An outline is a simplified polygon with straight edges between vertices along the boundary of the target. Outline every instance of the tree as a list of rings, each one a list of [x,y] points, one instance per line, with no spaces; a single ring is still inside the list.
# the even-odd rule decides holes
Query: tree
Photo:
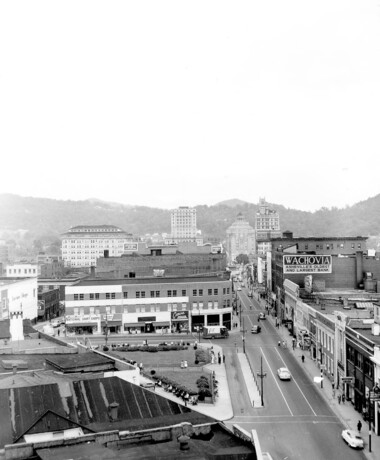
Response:
[[[236,261],[240,264],[241,264],[245,265],[249,263],[249,259],[247,255],[245,254],[240,254],[236,257]]]

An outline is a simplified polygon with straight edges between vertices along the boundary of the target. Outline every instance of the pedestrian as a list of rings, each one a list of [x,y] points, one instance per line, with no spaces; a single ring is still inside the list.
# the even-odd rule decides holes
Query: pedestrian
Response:
[[[342,397],[342,402],[344,405],[345,401],[345,395],[343,392]]]
[[[357,429],[359,433],[361,432],[362,424],[360,420],[359,420],[357,424]]]
[[[295,349],[296,341],[296,340],[293,336],[292,343],[293,351]]]
[[[278,341],[278,345],[280,348],[281,344],[281,341]]]
[[[286,348],[286,343],[287,342],[283,341],[283,348]]]
[[[225,355],[223,353],[223,365],[225,362]]]
[[[221,362],[221,355],[219,351],[218,353],[218,363],[220,366]]]
[[[301,357],[302,362],[303,364],[305,360],[305,356],[303,354]]]
[[[341,396],[339,393],[338,398],[338,402],[340,405],[341,401]]]

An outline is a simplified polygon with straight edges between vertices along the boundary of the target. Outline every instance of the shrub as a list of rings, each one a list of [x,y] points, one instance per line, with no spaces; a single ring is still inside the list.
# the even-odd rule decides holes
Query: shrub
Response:
[[[103,351],[108,351],[109,349],[109,347],[107,346],[103,346]]]
[[[195,358],[200,362],[209,362],[210,358],[209,357],[209,353],[207,350],[201,349],[197,349],[195,352]]]

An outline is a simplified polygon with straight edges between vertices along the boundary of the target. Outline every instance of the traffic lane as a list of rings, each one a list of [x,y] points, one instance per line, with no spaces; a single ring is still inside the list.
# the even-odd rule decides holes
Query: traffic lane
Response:
[[[258,420],[254,423],[246,422],[245,424],[243,420],[236,420],[235,423],[240,424],[245,429],[249,431],[253,429],[257,431],[262,451],[266,451],[270,452],[274,460],[284,459],[299,460],[333,460],[364,460],[365,457],[363,452],[353,450],[344,443],[341,437],[341,433],[343,428],[338,420],[322,421],[305,420],[299,418],[285,419],[269,417]]]
[[[276,351],[285,367],[287,367],[291,373],[294,380],[313,409],[318,415],[324,415],[328,416],[334,413],[326,402],[321,393],[317,389],[317,385],[320,386],[320,385],[311,380],[302,365],[302,362],[295,356],[291,350],[287,349],[285,350],[276,348]],[[315,376],[318,376],[317,371]]]

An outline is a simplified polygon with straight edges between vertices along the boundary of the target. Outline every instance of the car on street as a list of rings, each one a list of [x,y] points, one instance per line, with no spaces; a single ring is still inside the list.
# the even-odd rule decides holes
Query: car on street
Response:
[[[61,322],[59,320],[55,319],[56,320],[52,320],[50,323],[53,328],[59,327],[61,324]]]
[[[260,312],[259,315],[259,319],[261,320],[266,319],[266,316],[264,312]]]
[[[269,452],[262,452],[262,460],[273,460],[273,458]]]
[[[284,367],[277,369],[278,378],[279,376],[280,380],[291,380],[291,374],[289,370],[285,367]]]
[[[253,325],[251,329],[251,333],[253,334],[262,332],[261,331],[261,327],[258,325]]]
[[[241,291],[242,290],[240,286],[237,288],[237,291]]]
[[[248,297],[252,298],[253,296],[253,295],[250,291],[248,294]]]
[[[342,431],[342,437],[343,439],[350,447],[359,449],[363,449],[364,447],[364,441],[359,432],[352,430],[347,429]]]

